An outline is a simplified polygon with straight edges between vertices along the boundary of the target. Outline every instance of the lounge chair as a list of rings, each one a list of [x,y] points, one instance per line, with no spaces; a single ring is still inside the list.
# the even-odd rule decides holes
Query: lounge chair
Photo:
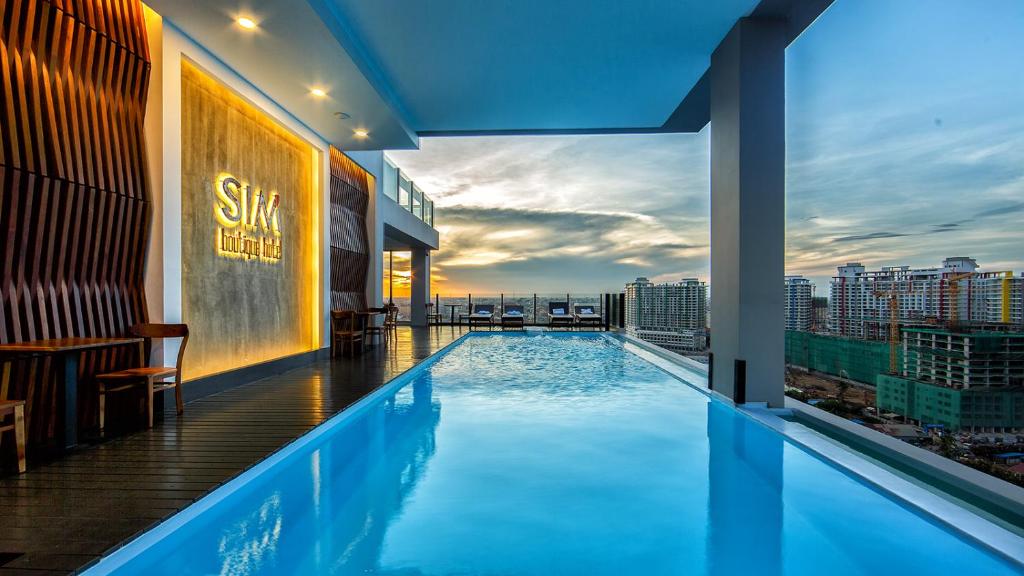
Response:
[[[486,324],[489,328],[493,326],[494,312],[494,305],[490,304],[479,304],[474,305],[472,313],[468,317],[470,330],[472,330],[474,325],[481,324]]]
[[[505,305],[503,313],[501,317],[501,326],[503,329],[508,328],[515,328],[524,329],[525,323],[524,309],[522,305]]]
[[[576,305],[574,308],[574,315],[576,324],[579,328],[585,326],[600,329],[602,325],[602,316],[595,312],[595,306],[591,305]]]
[[[549,302],[548,306],[549,318],[549,328],[562,327],[572,328],[575,320],[573,315],[569,313],[569,307],[567,302]]]

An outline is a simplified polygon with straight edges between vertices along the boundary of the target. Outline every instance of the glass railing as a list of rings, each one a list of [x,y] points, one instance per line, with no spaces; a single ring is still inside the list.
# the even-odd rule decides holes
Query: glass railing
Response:
[[[562,307],[569,315],[574,315],[579,307],[581,312],[588,308],[601,317],[600,326],[605,327],[621,327],[621,295],[617,293],[606,294],[598,293],[512,293],[474,293],[468,294],[436,293],[431,300],[428,312],[434,315],[431,324],[454,325],[468,325],[468,315],[479,305],[493,306],[496,325],[503,311],[516,307],[521,307],[525,326],[548,326],[551,321],[551,311]],[[410,323],[412,314],[410,299],[397,297],[392,300],[399,310],[399,323]]]
[[[397,203],[428,225],[434,227],[434,201],[426,194],[385,155],[384,162],[384,195]]]

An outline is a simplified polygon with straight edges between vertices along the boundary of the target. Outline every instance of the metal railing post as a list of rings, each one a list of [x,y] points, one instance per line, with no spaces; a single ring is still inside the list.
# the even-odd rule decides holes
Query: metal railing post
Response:
[[[611,294],[602,294],[601,303],[601,316],[604,317],[604,331],[606,332],[611,329]]]
[[[736,404],[746,404],[746,360],[735,359],[734,364],[734,369],[735,373],[734,378],[734,395],[733,399]]]
[[[625,293],[619,293],[618,298],[618,328],[625,328],[626,321],[625,318]]]

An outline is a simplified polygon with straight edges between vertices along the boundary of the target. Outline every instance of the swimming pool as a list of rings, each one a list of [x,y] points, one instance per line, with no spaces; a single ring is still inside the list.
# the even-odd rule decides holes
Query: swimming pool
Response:
[[[90,568],[89,574],[586,574],[843,575],[900,573],[1021,574],[1020,567],[800,447],[775,430],[678,379],[603,334],[472,334]]]

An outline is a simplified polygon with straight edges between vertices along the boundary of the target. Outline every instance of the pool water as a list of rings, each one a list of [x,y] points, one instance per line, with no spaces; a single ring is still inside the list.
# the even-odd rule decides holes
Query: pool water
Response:
[[[470,335],[396,389],[351,414],[324,424],[330,429],[192,518],[186,509],[178,526],[137,555],[131,546],[93,568],[128,574],[387,574],[391,575],[692,574],[726,575],[1019,574],[1019,569],[787,441],[783,436],[689,386],[599,334],[540,334],[536,335]]]

